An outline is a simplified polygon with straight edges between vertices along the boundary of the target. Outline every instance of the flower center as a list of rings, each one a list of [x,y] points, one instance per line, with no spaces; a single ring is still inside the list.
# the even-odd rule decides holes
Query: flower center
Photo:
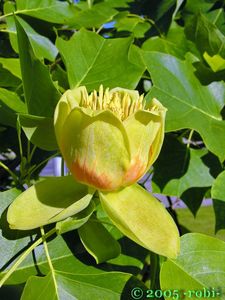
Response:
[[[134,113],[138,110],[143,110],[145,106],[144,96],[138,94],[138,97],[133,97],[125,90],[110,91],[108,87],[104,92],[102,84],[98,93],[95,89],[89,96],[87,93],[83,93],[81,101],[80,106],[94,110],[94,111],[99,110],[110,110],[118,116],[123,122],[126,118]]]

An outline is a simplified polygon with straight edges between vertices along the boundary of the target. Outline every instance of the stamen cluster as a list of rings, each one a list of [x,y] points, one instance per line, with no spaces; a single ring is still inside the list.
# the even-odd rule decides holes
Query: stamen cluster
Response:
[[[94,110],[94,111],[99,110],[106,110],[106,109],[110,110],[114,113],[123,121],[138,110],[143,110],[145,106],[144,96],[141,95],[135,99],[131,97],[129,93],[125,91],[122,93],[118,91],[108,90],[110,89],[106,88],[105,92],[102,85],[101,85],[98,93],[95,89],[91,94],[83,93],[80,106]]]

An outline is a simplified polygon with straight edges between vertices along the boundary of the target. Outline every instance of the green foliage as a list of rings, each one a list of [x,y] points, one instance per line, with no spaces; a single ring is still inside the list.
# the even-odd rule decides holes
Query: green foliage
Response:
[[[193,233],[184,235],[181,239],[181,253],[176,260],[167,260],[162,266],[160,277],[161,285],[163,290],[171,289],[178,290],[180,295],[184,293],[184,299],[188,299],[190,295],[188,291],[201,291],[212,288],[218,292],[217,296],[221,299],[225,299],[222,289],[224,285],[224,264],[223,264],[225,253],[225,243],[219,240],[202,234]],[[215,276],[217,285],[215,287]],[[165,299],[169,299],[169,297],[165,297]],[[210,299],[214,298],[213,295]],[[194,297],[193,293],[191,296]]]
[[[210,237],[215,219],[215,232],[225,228],[225,83],[225,14],[223,1],[194,0],[153,0],[150,5],[149,0],[95,0],[65,1],[53,0],[13,1],[5,0],[0,3],[0,206],[0,281],[7,285],[0,290],[0,299],[12,299],[33,300],[39,295],[44,299],[82,299],[130,299],[133,287],[140,287],[144,292],[149,286],[153,289],[187,291],[213,288],[224,292],[224,275],[225,243],[219,239],[222,235]],[[161,153],[150,171],[153,192],[166,196],[169,202],[168,210],[173,217],[181,234],[181,251],[177,258],[177,230],[163,206],[145,190],[136,186],[129,187],[114,194],[105,192],[99,195],[85,185],[75,182],[70,176],[44,179],[39,174],[51,157],[59,156],[55,134],[53,117],[55,108],[64,90],[85,85],[90,92],[102,85],[106,88],[120,87],[130,89],[138,89],[140,93],[148,92],[145,98],[148,106],[154,96],[168,109],[166,119],[166,133]],[[213,199],[210,216],[198,211],[204,197]],[[171,203],[172,196],[187,204],[189,214],[197,215],[195,222],[183,208],[177,210]],[[135,141],[140,138],[140,145],[148,138],[140,127],[136,132],[131,130]],[[73,135],[80,136],[77,126],[68,138],[73,142]],[[171,258],[160,257],[160,262],[153,252],[165,249],[159,253]],[[189,295],[179,294],[182,299],[190,299]],[[18,228],[27,230],[11,230],[9,226]],[[108,157],[105,145],[101,150]],[[32,229],[45,224],[44,229]],[[205,223],[203,231],[197,227]],[[104,129],[99,125],[97,133]],[[223,293],[219,299],[225,299]],[[130,229],[135,222],[135,229]],[[172,298],[164,295],[164,299]],[[142,182],[143,187],[148,185]]]

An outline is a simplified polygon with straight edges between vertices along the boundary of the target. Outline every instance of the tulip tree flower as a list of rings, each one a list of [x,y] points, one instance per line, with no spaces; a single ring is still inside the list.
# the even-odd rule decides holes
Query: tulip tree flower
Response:
[[[86,235],[82,233],[93,218],[94,204],[93,196],[96,192],[103,208],[114,225],[125,235],[140,245],[159,254],[173,258],[177,256],[179,249],[179,235],[175,223],[162,204],[147,191],[136,183],[149,169],[157,158],[162,146],[164,135],[164,127],[166,110],[158,100],[152,99],[151,103],[146,105],[143,95],[139,95],[138,91],[117,88],[104,90],[101,85],[99,90],[88,94],[85,86],[66,91],[62,96],[56,107],[54,119],[56,138],[63,157],[72,175],[68,176],[48,179],[39,182],[17,197],[8,210],[8,221],[12,229],[30,229],[55,222],[66,227],[69,221],[73,221],[72,229],[79,228],[81,237],[87,250],[91,248],[85,243]],[[97,235],[98,228],[92,235]]]

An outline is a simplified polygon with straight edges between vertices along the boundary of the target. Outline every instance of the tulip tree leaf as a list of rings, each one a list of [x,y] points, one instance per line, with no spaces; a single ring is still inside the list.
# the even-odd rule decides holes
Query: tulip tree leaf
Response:
[[[61,38],[58,38],[56,44],[61,54],[67,69],[69,82],[71,88],[77,87],[83,85],[87,86],[87,90],[98,89],[101,83],[106,87],[112,88],[118,86],[131,89],[135,87],[140,79],[144,69],[143,63],[136,60],[134,64],[130,59],[131,54],[134,50],[131,46],[132,42],[132,38],[114,39],[105,39],[99,35],[82,29],[80,32],[74,34],[69,41],[65,41]],[[141,61],[141,58],[139,54],[139,61]]]
[[[87,186],[75,182],[72,176],[67,176],[63,177],[55,177],[49,178],[37,183],[18,196],[11,205],[8,210],[7,219],[12,229],[20,229],[24,230],[36,228],[41,226],[47,224],[59,221],[77,213],[78,213],[87,207],[91,200],[94,192],[89,190]]]
[[[57,234],[61,234],[69,231],[74,230],[80,227],[87,222],[90,217],[94,211],[95,209],[95,205],[93,201],[85,208],[85,209],[73,216],[67,218],[67,219],[57,222],[56,226]]]
[[[206,52],[204,52],[203,56],[206,61],[210,67],[213,71],[214,72],[225,70],[225,59],[223,58],[218,54],[211,56]]]
[[[186,26],[186,31],[187,37],[193,41],[195,43],[202,54],[207,50],[208,54],[212,56],[216,54],[220,54],[223,57],[225,57],[225,38],[224,36],[216,26],[216,25],[209,21],[203,14],[199,13],[193,18],[191,18]]]
[[[54,127],[52,118],[35,116],[23,114],[19,114],[19,122],[23,130],[29,141],[30,141],[35,145],[42,149],[47,150],[54,150],[58,148],[55,136]]]
[[[90,297],[97,300],[101,292],[105,295],[104,299],[120,299],[120,294],[127,292],[128,296],[132,286],[139,286],[145,290],[144,284],[135,278],[130,273],[115,272],[112,265],[104,264],[105,270],[108,267],[111,272],[105,272],[101,269],[95,268],[96,264],[87,257],[85,249],[81,245],[75,233],[64,235],[64,238],[58,236],[52,239],[48,243],[49,254],[53,265],[53,271],[49,274],[49,268],[43,245],[36,247],[33,254],[30,254],[21,264],[8,280],[7,284],[16,284],[25,282],[28,279],[24,292],[23,299],[33,299],[33,289],[40,294],[40,285],[46,286],[46,290],[42,289],[44,299],[48,299],[49,295],[47,287],[49,287],[52,298],[58,292],[60,299],[64,299],[65,292],[69,293],[70,297],[74,296],[77,299],[82,299],[83,295],[86,295],[85,299]],[[34,277],[37,273],[37,269],[39,274],[49,276],[41,281],[41,277]],[[56,285],[51,284],[53,273],[56,279]],[[20,248],[13,247],[14,253],[19,252]],[[119,266],[114,264],[115,270],[119,270]],[[4,275],[6,271],[4,271],[0,274],[0,278]],[[35,265],[32,258],[35,257]],[[6,260],[2,256],[3,261]],[[19,241],[16,241],[19,245]]]
[[[103,24],[109,21],[117,14],[117,10],[114,9],[107,4],[103,2],[95,4],[91,6],[91,8],[87,7],[87,8],[80,11],[77,11],[74,16],[74,19],[70,21],[70,26],[76,26],[76,28],[86,27],[85,28],[99,27]]]
[[[18,58],[2,58],[1,56],[0,60],[0,64],[1,63],[4,69],[6,69],[15,76],[19,78],[19,79],[23,78],[21,77],[20,62]]]
[[[213,206],[215,215],[216,224],[215,225],[215,232],[219,231],[221,229],[225,229],[225,221],[224,217],[225,213],[225,202],[220,200],[215,200],[214,198],[213,202]]]
[[[37,33],[28,23],[18,16],[17,17],[24,29],[28,37],[30,43],[34,52],[36,57],[40,59],[46,58],[47,59],[51,61],[53,61],[57,55],[58,51],[54,44],[47,38]],[[9,33],[10,41],[14,51],[18,53],[18,49],[17,34],[15,21],[13,16],[10,16],[6,18],[7,24],[7,29]],[[4,6],[4,12],[7,14],[15,11],[15,7],[12,2],[6,2]]]
[[[99,220],[93,217],[91,217],[85,224],[78,229],[79,234],[81,241],[83,244],[85,248],[95,259],[98,264],[106,261],[113,258],[117,257],[120,253],[120,245],[100,222]]]
[[[0,193],[0,213],[1,217],[0,222],[0,242],[1,246],[0,259],[0,268],[1,270],[8,266],[8,261],[10,261],[13,257],[16,258],[22,249],[23,249],[30,243],[31,239],[28,235],[29,233],[24,234],[23,232],[15,230],[10,230],[7,223],[6,218],[6,213],[8,205],[10,205],[13,200],[21,194],[21,191],[15,188]]]
[[[198,150],[192,149],[188,149],[186,145],[182,144],[172,137],[166,137],[163,146],[160,156],[154,165],[154,169],[153,182],[154,182],[153,189],[154,192],[161,192],[167,195],[180,197],[184,192],[190,188],[195,187],[210,187],[215,179],[209,174],[209,168],[204,164],[203,160],[207,153],[207,150],[203,149]],[[154,185],[156,184],[159,188],[159,189]]]
[[[148,192],[137,184],[133,185],[112,193],[100,192],[100,196],[101,204],[111,220],[122,233],[140,245],[150,250],[165,256],[171,257],[175,257],[179,251],[179,237],[177,228],[173,220],[161,203]]]
[[[150,91],[146,99],[151,99],[156,96],[168,110],[167,114],[166,131],[172,131],[184,128],[190,128],[199,132],[209,150],[214,153],[223,161],[225,157],[225,138],[225,123],[222,119],[220,112],[224,105],[224,101],[225,85],[222,83],[213,83],[208,86],[202,86],[193,73],[193,66],[187,61],[181,61],[170,55],[154,52],[145,52],[143,55],[148,70],[151,74],[154,86]]]
[[[16,88],[21,84],[21,80],[15,76],[6,68],[5,67],[0,60],[0,87],[9,88]]]
[[[3,105],[3,104],[9,108],[10,109],[16,112],[24,113],[26,112],[26,108],[25,104],[24,104],[16,93],[6,89],[0,88],[0,104]]]
[[[123,12],[117,16],[116,15],[116,20],[115,29],[116,27],[118,31],[129,31],[133,33],[135,37],[144,37],[145,32],[149,29],[151,25],[143,18],[137,15],[132,17],[128,15],[128,12]],[[121,14],[121,18],[120,16]]]
[[[49,71],[46,66],[41,63],[35,56],[34,54],[27,35],[22,25],[18,19],[16,19],[17,35],[18,39],[19,53],[21,66],[21,70],[26,103],[29,113],[34,115],[50,117],[53,115],[54,109],[56,104],[60,97],[60,95],[53,83],[50,76]]]
[[[17,9],[14,14],[19,14],[26,15],[49,22],[61,24],[64,24],[70,20],[74,18],[74,12],[75,8],[74,5],[70,4],[65,1],[51,0],[43,0],[38,2],[20,0],[16,0],[16,5]]]
[[[64,272],[56,271],[53,276],[51,272],[46,277],[41,277],[33,276],[29,278],[26,284],[24,291],[22,295],[21,300],[34,300],[37,294],[41,297],[46,300],[81,299],[90,299],[96,300],[103,299],[112,300],[121,299],[121,295],[124,287],[127,282],[131,277],[129,274],[114,272],[111,273],[101,272],[101,274],[72,274]]]
[[[215,199],[225,201],[225,171],[219,174],[219,175],[215,180],[212,187],[211,194],[213,199]]]
[[[203,288],[214,288],[219,294],[215,295],[220,299],[225,300],[225,295],[221,293],[224,286],[225,276],[225,267],[224,263],[225,257],[225,243],[218,239],[198,233],[190,233],[181,237],[181,251],[176,260],[167,260],[162,266],[160,275],[161,289],[164,290],[178,290],[182,299],[186,299],[195,298],[193,294],[190,296],[189,291],[197,291],[201,290],[203,294]],[[166,300],[171,298],[165,297]],[[216,298],[212,297],[211,299]]]
[[[172,25],[169,30],[166,36],[164,37],[155,36],[148,39],[143,43],[142,48],[143,50],[148,51],[155,51],[170,54],[181,59],[184,59],[186,52],[189,51],[189,45],[190,41],[188,41],[184,33],[184,29],[176,24],[177,23],[172,23]]]
[[[19,112],[26,112],[26,108],[25,104],[24,104],[16,93],[6,89],[2,88],[0,88],[0,123],[6,125],[14,127],[16,127],[16,123],[17,117],[16,113]]]

